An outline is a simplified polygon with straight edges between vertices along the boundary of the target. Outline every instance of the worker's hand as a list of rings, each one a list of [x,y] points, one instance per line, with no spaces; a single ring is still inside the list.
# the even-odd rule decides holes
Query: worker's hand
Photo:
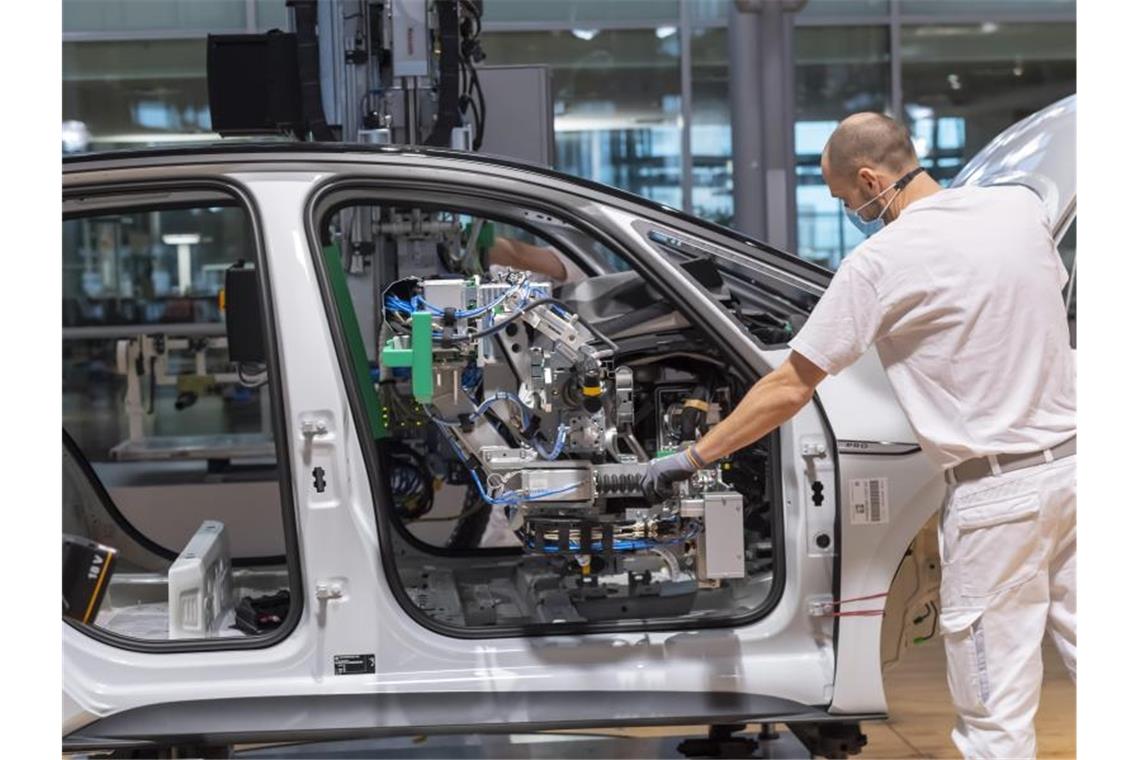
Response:
[[[651,504],[655,504],[672,496],[672,484],[687,479],[701,467],[691,447],[668,456],[652,460],[642,476],[641,488],[645,497]]]

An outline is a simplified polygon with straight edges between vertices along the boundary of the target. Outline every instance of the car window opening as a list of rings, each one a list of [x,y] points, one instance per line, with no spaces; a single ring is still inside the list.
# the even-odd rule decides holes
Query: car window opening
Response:
[[[777,581],[777,472],[773,435],[693,479],[673,499],[652,507],[640,492],[637,462],[676,450],[718,421],[750,387],[701,330],[691,324],[611,247],[550,215],[505,208],[497,218],[459,208],[359,201],[330,208],[318,226],[330,292],[381,464],[382,492],[398,586],[424,621],[449,632],[486,635],[612,625],[709,625],[755,614],[772,596]],[[680,264],[712,293],[725,288],[715,265],[704,258]]]
[[[281,484],[288,471],[277,459],[277,380],[271,376],[253,226],[247,212],[238,204],[207,205],[186,203],[68,217],[63,223],[63,402],[64,436],[63,566],[64,618],[124,642],[241,642],[272,637],[289,617],[291,588],[284,510],[293,508]]]

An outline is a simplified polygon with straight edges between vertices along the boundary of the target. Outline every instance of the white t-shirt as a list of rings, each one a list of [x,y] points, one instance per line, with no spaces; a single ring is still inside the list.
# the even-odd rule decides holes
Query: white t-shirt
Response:
[[[1062,291],[1068,276],[1055,247],[1046,210],[1036,195],[1024,187],[1004,186],[947,189],[908,205],[896,220],[859,246],[840,266],[831,284],[789,347],[832,375],[848,367],[874,343],[889,380],[924,450],[943,468],[986,454],[1030,453],[1053,446],[1076,434],[1075,352],[1071,348]]]

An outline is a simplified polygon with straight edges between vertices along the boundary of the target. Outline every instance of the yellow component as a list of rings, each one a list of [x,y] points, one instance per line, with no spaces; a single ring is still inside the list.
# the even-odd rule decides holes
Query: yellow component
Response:
[[[176,380],[176,385],[178,393],[195,393],[201,395],[208,393],[210,389],[218,384],[214,375],[180,374]]]
[[[707,401],[696,399],[686,399],[683,404],[683,407],[690,408],[695,408],[706,413],[709,409],[709,405]]]
[[[98,599],[100,591],[104,583],[110,562],[110,559],[105,559],[99,572],[94,589],[92,591],[90,599],[83,618],[82,622],[86,624],[90,622],[96,599]]]
[[[221,311],[225,311],[226,309],[225,288],[220,288],[218,292],[218,306]]]
[[[602,395],[603,391],[602,387],[600,386],[583,386],[581,391],[584,396],[598,396]]]
[[[587,577],[590,573],[590,563],[587,559],[587,563],[581,565],[582,575]]]

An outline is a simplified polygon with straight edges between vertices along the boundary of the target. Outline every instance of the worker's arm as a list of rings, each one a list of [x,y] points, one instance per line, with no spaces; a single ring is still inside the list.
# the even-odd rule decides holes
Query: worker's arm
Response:
[[[715,426],[695,446],[699,459],[710,463],[727,456],[755,442],[791,418],[810,401],[818,384],[826,377],[826,373],[794,350],[781,366],[756,382],[729,416]]]
[[[811,400],[816,387],[826,376],[825,372],[794,350],[783,364],[754,384],[733,412],[718,424],[695,445],[670,456],[654,460],[647,469],[642,480],[642,488],[647,499],[658,501],[670,496],[673,483],[687,478],[694,472],[755,442],[792,417]]]
[[[545,275],[560,283],[565,281],[567,277],[566,268],[556,254],[550,249],[503,237],[497,237],[488,251],[488,263],[532,272]]]

